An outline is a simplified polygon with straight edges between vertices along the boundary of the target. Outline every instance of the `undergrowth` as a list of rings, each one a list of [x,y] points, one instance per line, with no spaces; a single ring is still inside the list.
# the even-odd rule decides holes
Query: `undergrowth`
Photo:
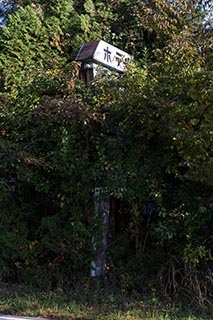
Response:
[[[40,316],[53,319],[76,320],[130,320],[137,320],[141,319],[150,320],[212,320],[211,311],[205,310],[199,312],[180,305],[173,305],[160,300],[156,293],[149,297],[143,297],[135,293],[129,293],[104,285],[100,281],[90,281],[85,282],[84,286],[77,285],[69,291],[65,292],[60,289],[45,291],[21,285],[4,283],[0,283],[0,313],[16,315],[35,316]]]

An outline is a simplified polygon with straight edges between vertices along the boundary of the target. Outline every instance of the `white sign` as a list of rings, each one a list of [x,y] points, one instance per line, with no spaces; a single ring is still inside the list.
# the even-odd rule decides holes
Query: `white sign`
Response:
[[[97,46],[93,55],[93,59],[97,62],[101,63],[106,66],[110,67],[119,71],[122,72],[126,71],[126,67],[125,65],[126,63],[131,61],[131,56],[122,50],[119,49],[109,44],[102,40],[100,40]]]

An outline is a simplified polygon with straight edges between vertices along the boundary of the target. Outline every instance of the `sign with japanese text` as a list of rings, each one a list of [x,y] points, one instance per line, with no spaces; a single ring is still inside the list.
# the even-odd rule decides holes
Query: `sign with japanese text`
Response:
[[[122,72],[126,71],[126,63],[130,62],[131,60],[131,56],[122,50],[102,40],[91,41],[93,42],[84,43],[76,56],[75,60],[84,62],[86,64],[91,63],[102,64],[103,66],[112,68],[120,72]]]
[[[97,62],[101,63],[106,66],[110,67],[119,71],[122,72],[126,71],[126,67],[125,65],[126,63],[131,61],[131,56],[122,50],[109,44],[102,40],[100,40],[95,50],[93,55],[93,59]]]

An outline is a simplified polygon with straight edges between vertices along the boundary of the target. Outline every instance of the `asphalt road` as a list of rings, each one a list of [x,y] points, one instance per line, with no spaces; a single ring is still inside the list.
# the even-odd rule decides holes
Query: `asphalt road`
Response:
[[[46,318],[38,317],[30,317],[20,316],[16,316],[8,315],[0,314],[0,320],[47,320]]]

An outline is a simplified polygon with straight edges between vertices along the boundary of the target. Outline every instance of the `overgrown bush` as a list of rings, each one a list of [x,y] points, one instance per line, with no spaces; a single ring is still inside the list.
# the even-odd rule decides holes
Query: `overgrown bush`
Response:
[[[212,112],[212,84],[211,45],[212,35],[202,22],[203,14],[195,4],[188,1],[184,4],[190,7],[190,16],[180,1],[175,6],[164,1],[158,1],[152,6],[128,1],[128,20],[123,16],[126,6],[122,1],[102,12],[105,3],[87,0],[83,6],[64,1],[54,4],[45,3],[28,5],[23,2],[19,9],[11,15],[0,36],[0,70],[1,74],[0,107],[0,189],[1,193],[0,236],[0,255],[1,277],[8,280],[14,279],[33,283],[39,286],[72,286],[76,277],[88,275],[93,252],[91,239],[98,227],[93,222],[93,190],[97,185],[106,188],[110,197],[116,202],[108,249],[108,277],[130,292],[150,293],[157,290],[170,299],[183,296],[201,306],[211,302],[212,296],[212,156],[211,152],[212,140],[211,118]],[[127,67],[127,72],[123,75],[111,74],[98,78],[85,88],[77,78],[79,64],[72,62],[77,50],[84,41],[97,39],[102,36],[106,39],[116,39],[119,44],[131,48],[130,40],[134,42],[133,50],[139,62]],[[115,33],[114,15],[121,17],[123,33]],[[129,24],[142,31],[138,40],[134,32],[129,39]],[[148,47],[141,51],[141,43],[146,43]]]

